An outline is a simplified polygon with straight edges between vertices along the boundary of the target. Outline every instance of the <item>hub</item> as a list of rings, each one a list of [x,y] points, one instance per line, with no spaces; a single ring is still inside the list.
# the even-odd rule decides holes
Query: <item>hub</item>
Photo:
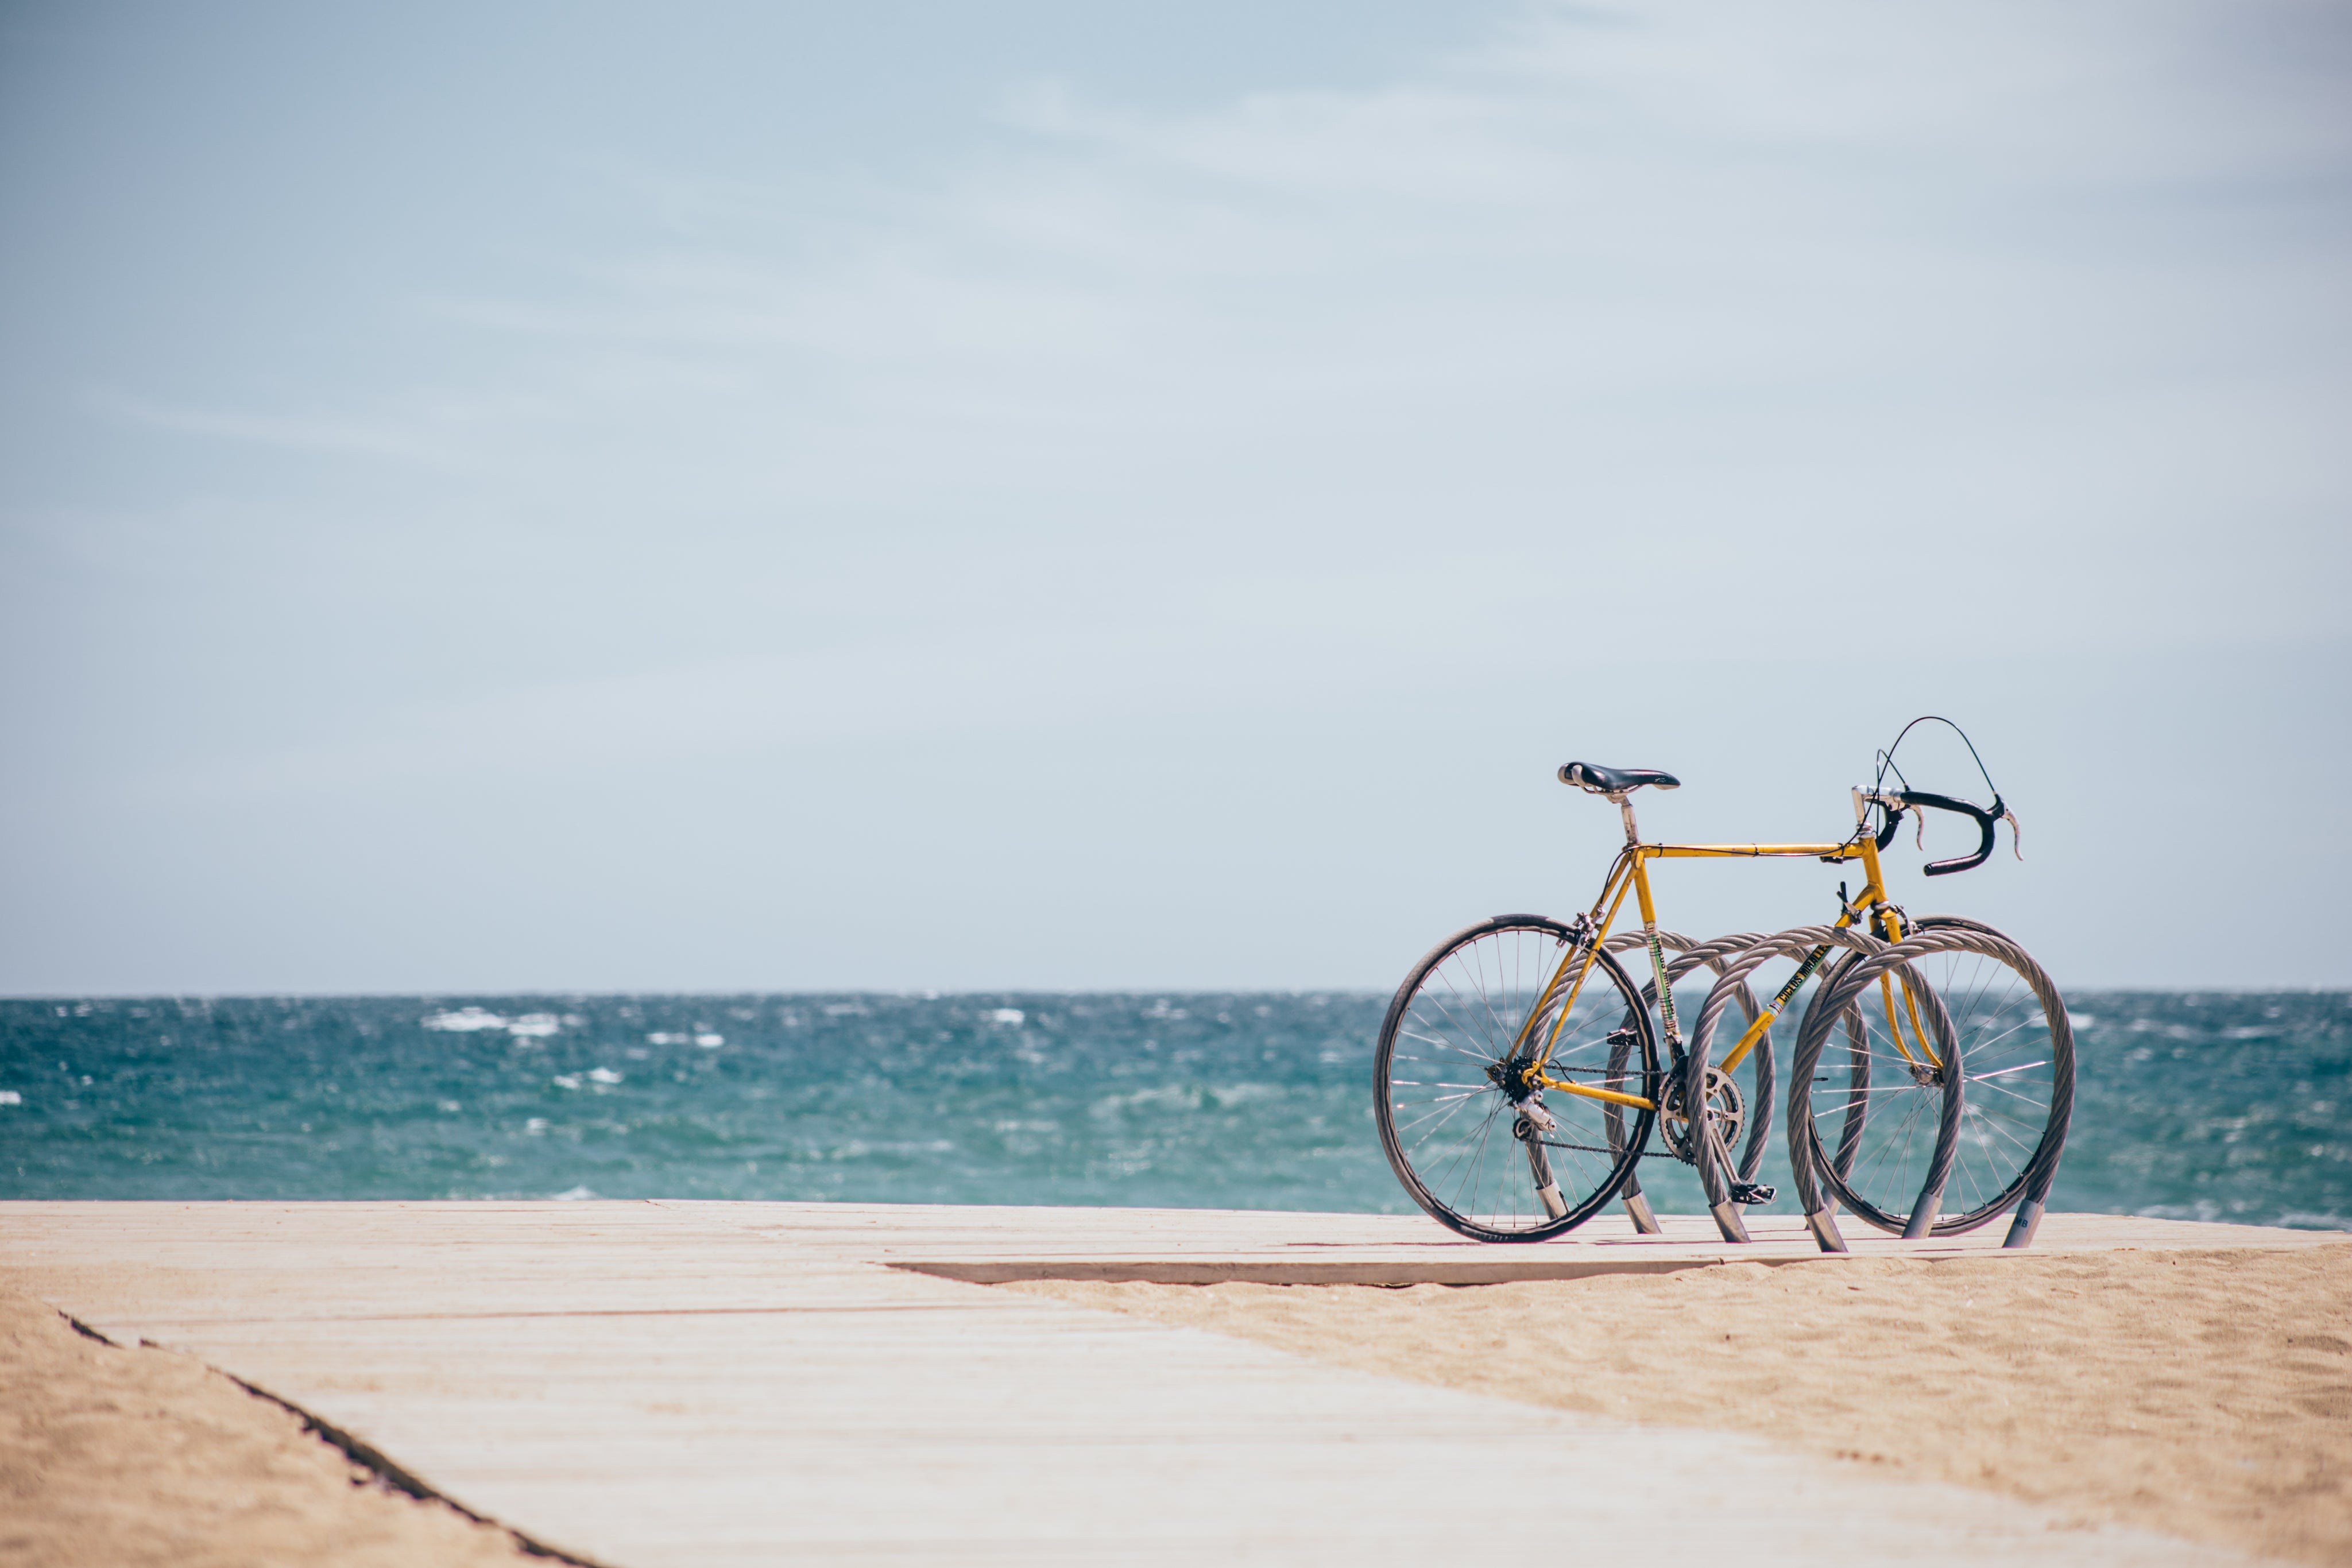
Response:
[[[1534,1058],[1523,1055],[1516,1055],[1507,1060],[1489,1063],[1485,1070],[1486,1075],[1502,1092],[1512,1105],[1522,1104],[1536,1093],[1540,1085],[1534,1082],[1538,1070]]]

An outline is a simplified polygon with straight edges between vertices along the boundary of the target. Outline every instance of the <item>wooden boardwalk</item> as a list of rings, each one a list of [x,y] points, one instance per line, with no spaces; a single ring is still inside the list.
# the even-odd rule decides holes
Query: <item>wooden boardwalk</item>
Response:
[[[754,1228],[795,1245],[950,1279],[992,1283],[1024,1279],[1066,1279],[1195,1284],[1243,1280],[1267,1284],[1465,1285],[1665,1271],[1738,1261],[1780,1265],[1839,1260],[1821,1251],[1798,1216],[1750,1216],[1751,1245],[1727,1245],[1708,1217],[1662,1216],[1664,1235],[1642,1236],[1621,1216],[1598,1217],[1559,1241],[1532,1245],[1490,1244],[1465,1240],[1419,1216],[1304,1215],[1285,1212],[828,1205],[668,1203],[663,1206]],[[2005,1220],[1960,1237],[1909,1244],[1846,1220],[1851,1257],[2003,1258],[2117,1249],[2297,1248],[2347,1239],[2333,1233],[2092,1215],[2047,1215],[2031,1253],[2002,1250]]]
[[[660,1202],[551,1204],[0,1204],[0,1271],[112,1340],[181,1349],[314,1416],[457,1502],[580,1560],[621,1568],[782,1563],[1412,1563],[1607,1558],[1641,1562],[2183,1563],[2231,1561],[2209,1549],[2131,1532],[2052,1532],[2045,1517],[2004,1500],[1944,1487],[1881,1481],[1732,1435],[1632,1427],[1311,1364],[1255,1345],[982,1288],[969,1281],[1032,1277],[1401,1283],[1563,1277],[1599,1270],[1710,1266],[1730,1257],[1813,1264],[1810,1240],[1768,1223],[1757,1246],[1735,1250],[1681,1223],[1655,1239],[1597,1223],[1576,1240],[1531,1248],[1475,1247],[1417,1218],[1258,1213]],[[2052,1215],[2039,1249],[2326,1245],[2326,1235]],[[1935,1254],[1994,1249],[1995,1231]]]

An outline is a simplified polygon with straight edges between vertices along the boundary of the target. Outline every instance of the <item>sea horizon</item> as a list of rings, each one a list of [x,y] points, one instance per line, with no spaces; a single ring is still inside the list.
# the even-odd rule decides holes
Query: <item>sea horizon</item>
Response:
[[[58,997],[0,998],[0,1197],[335,1198],[708,1197],[1413,1212],[1381,1151],[1371,1113],[1370,1064],[1386,993],[1334,990],[992,990]],[[2352,1143],[2338,1107],[2352,1106],[2352,990],[2068,990],[2078,1041],[2079,1098],[2053,1207],[2326,1228],[2352,1228]],[[1643,1186],[1668,1213],[1704,1208],[1688,1168],[1663,1156],[1644,1162]],[[1769,1212],[1791,1207],[1777,1132],[1761,1178],[1782,1187]]]

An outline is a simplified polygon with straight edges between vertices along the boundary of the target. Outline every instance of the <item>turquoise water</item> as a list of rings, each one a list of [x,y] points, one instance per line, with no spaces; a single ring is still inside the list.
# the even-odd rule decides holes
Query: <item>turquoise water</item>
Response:
[[[1370,1052],[1386,998],[1361,994],[1018,994],[938,997],[870,995],[0,1000],[0,1197],[388,1198],[597,1196],[1261,1207],[1406,1212],[1412,1207],[1384,1163],[1370,1116]],[[2055,1207],[2352,1228],[2352,993],[2075,993],[2081,1094]],[[1685,1169],[1658,1158],[1643,1174],[1660,1207],[1694,1213],[1702,1206]],[[1777,1157],[1763,1176],[1787,1185]]]

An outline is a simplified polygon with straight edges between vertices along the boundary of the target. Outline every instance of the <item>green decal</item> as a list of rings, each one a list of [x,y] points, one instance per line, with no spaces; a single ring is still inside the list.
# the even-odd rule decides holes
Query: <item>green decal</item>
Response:
[[[1648,948],[1656,979],[1659,1009],[1664,1034],[1670,1045],[1679,1044],[1679,1033],[1663,948],[1654,925],[1645,925]]]

